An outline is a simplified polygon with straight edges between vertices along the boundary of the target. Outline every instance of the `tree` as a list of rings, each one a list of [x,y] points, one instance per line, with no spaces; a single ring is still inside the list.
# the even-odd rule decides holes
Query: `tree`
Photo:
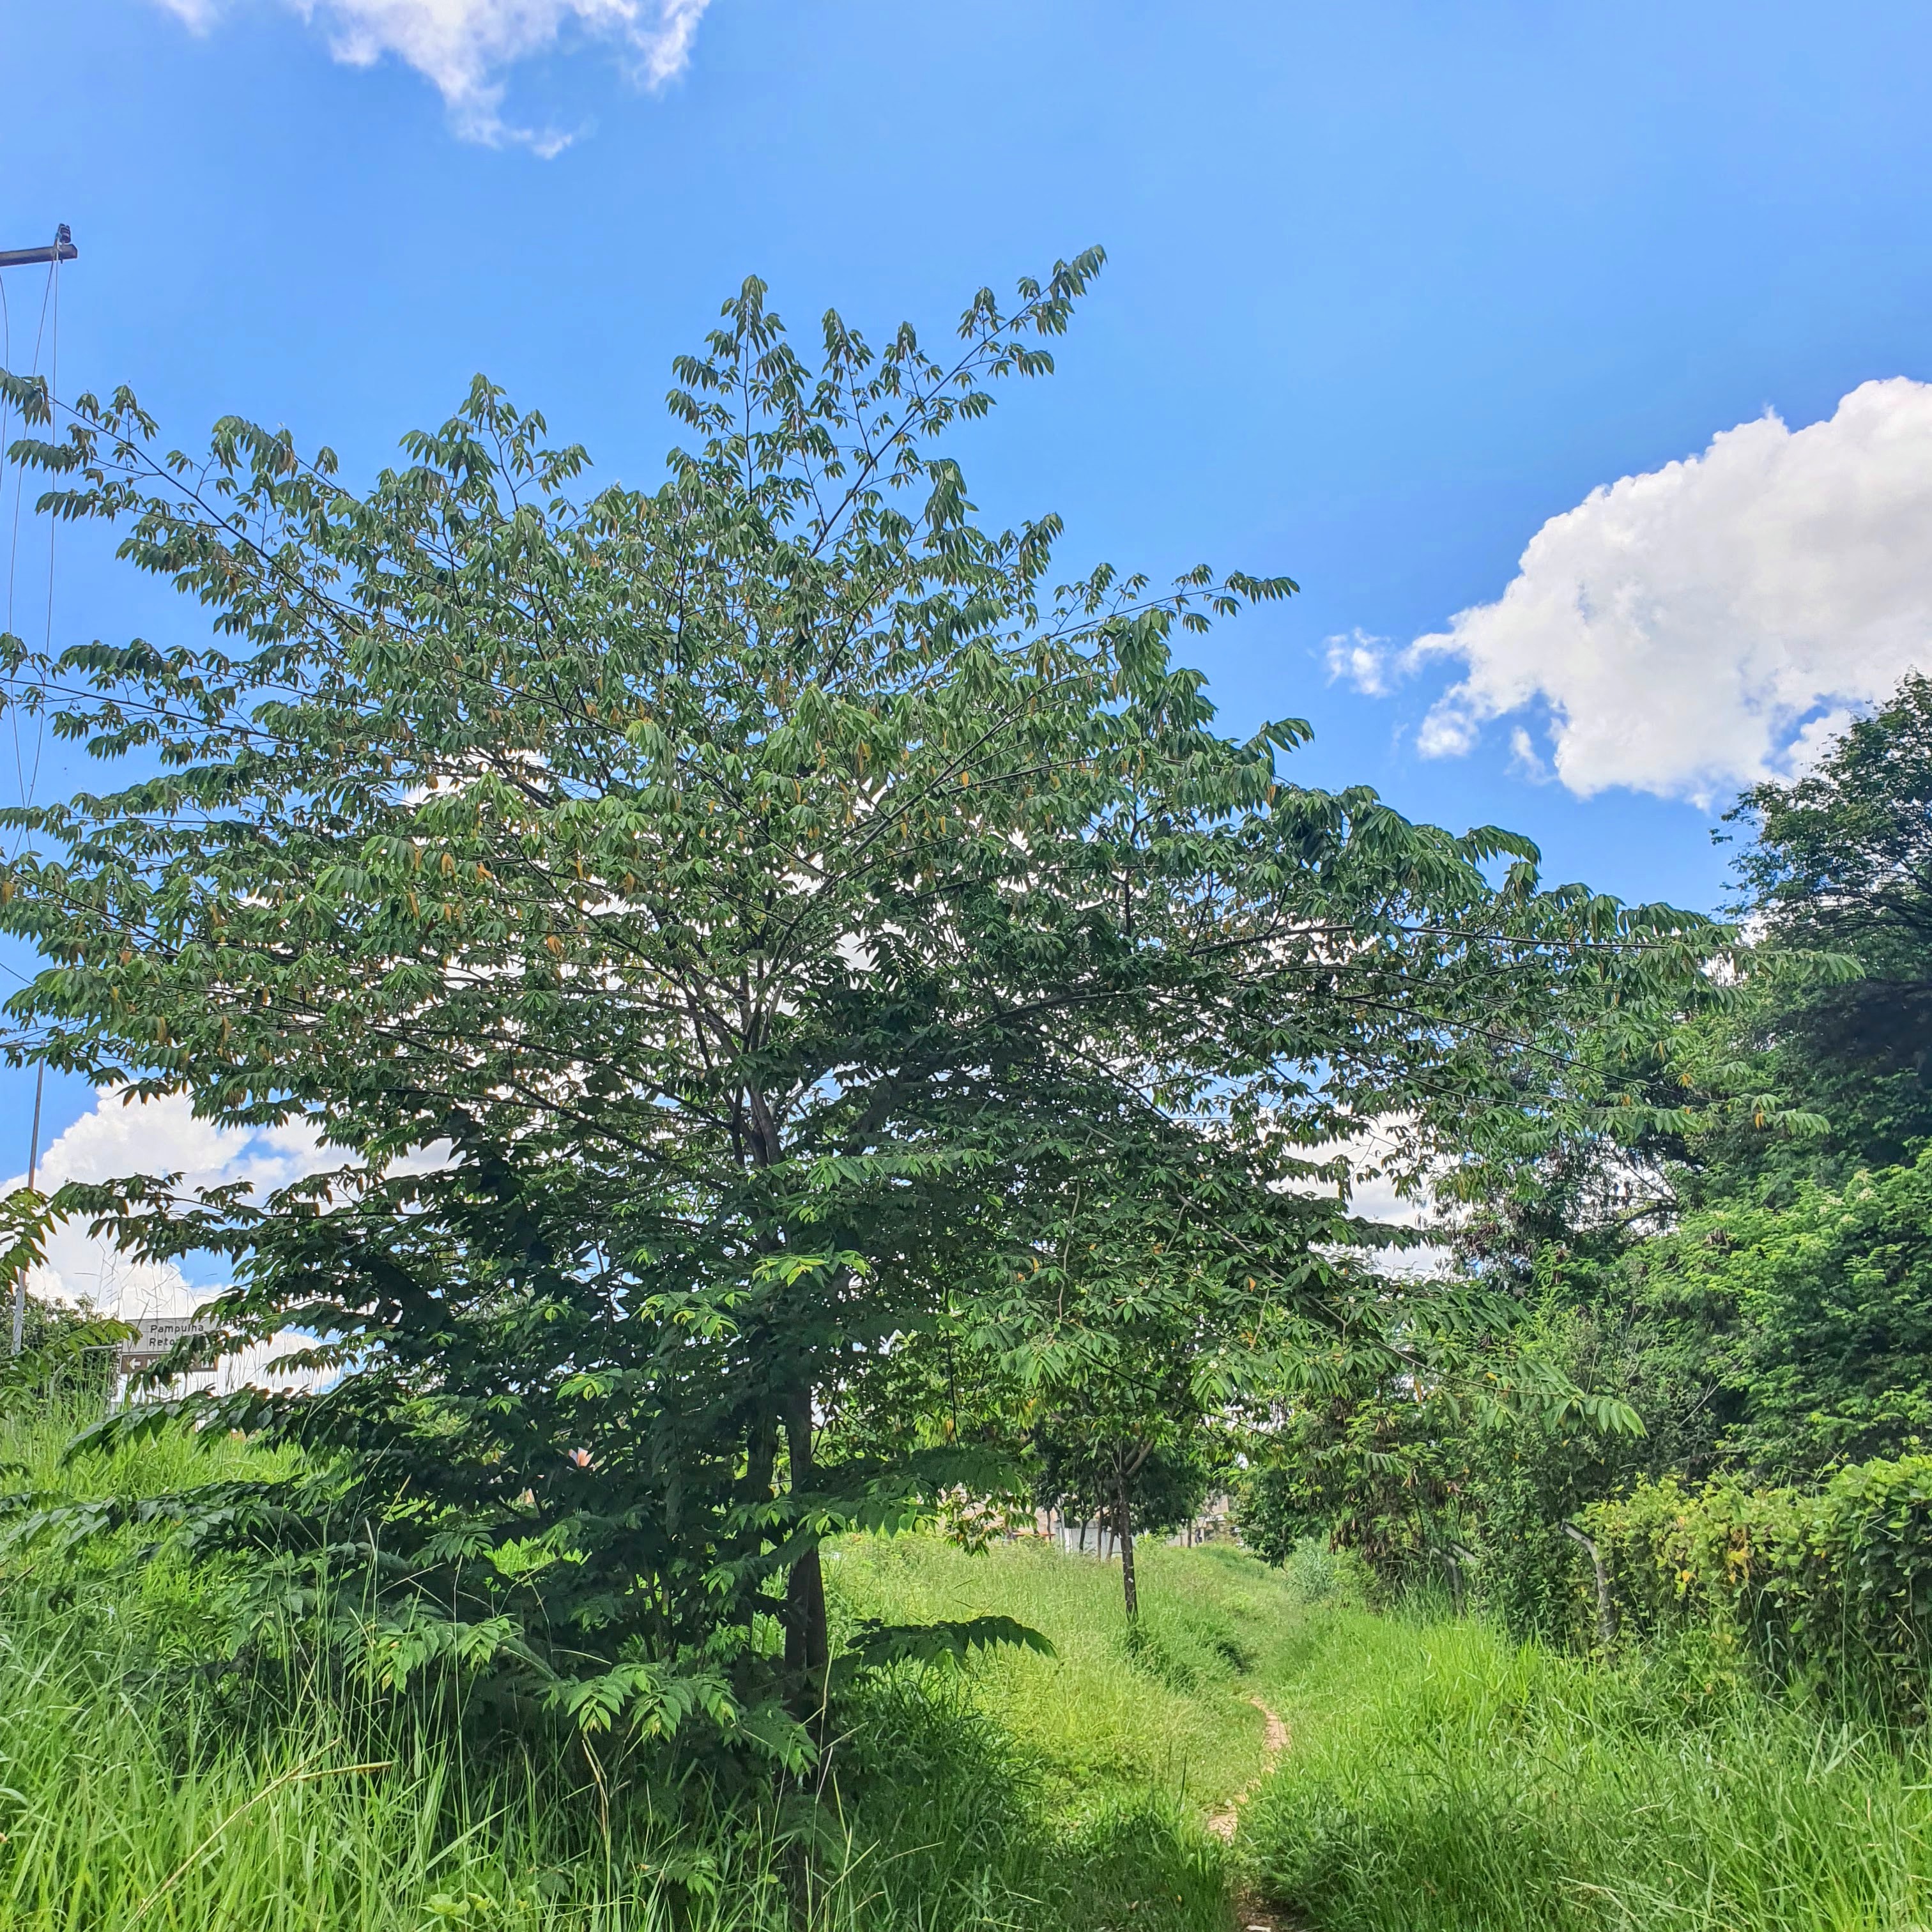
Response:
[[[1817,1483],[1847,1462],[1922,1452],[1932,1435],[1932,1150],[1910,1166],[1859,1173],[1837,1190],[1800,1181],[1788,1204],[1727,1202],[1687,1217],[1681,1227],[1636,1250],[1627,1264],[1640,1297],[1699,1345],[1700,1366],[1725,1425],[1718,1449],[1726,1466],[1765,1481]]]
[[[1458,1600],[1474,1582],[1487,1606],[1522,1629],[1559,1624],[1574,1555],[1561,1526],[1580,1507],[1682,1446],[1681,1402],[1643,1348],[1655,1335],[1634,1336],[1627,1316],[1628,1282],[1604,1288],[1604,1269],[1547,1243],[1527,1281],[1465,1274],[1461,1286],[1364,1281],[1363,1322],[1379,1321],[1408,1339],[1405,1358],[1360,1350],[1348,1376],[1287,1405],[1246,1443],[1250,1465],[1238,1502],[1243,1538],[1268,1562],[1281,1563],[1310,1535],[1354,1552],[1386,1588],[1445,1582]]]
[[[28,1292],[27,1282],[34,1269],[44,1262],[46,1240],[57,1217],[52,1202],[37,1191],[22,1186],[0,1199],[0,1298],[14,1312],[13,1349],[0,1363],[0,1416],[20,1408],[41,1407],[58,1396],[105,1399],[114,1386],[116,1346],[136,1332],[118,1321],[101,1319],[85,1309],[46,1300]]]
[[[1235,1340],[1233,1324],[1264,1318],[1251,1294],[1229,1286],[1228,1270],[1246,1270],[1235,1231],[1208,1257],[1186,1236],[1187,1213],[1204,1204],[1174,1192],[1174,1176],[1149,1167],[1146,1198],[1102,1200],[1096,1209],[1076,1195],[1072,1214],[1031,1252],[1016,1255],[1012,1290],[984,1306],[976,1343],[991,1348],[1030,1400],[1029,1440],[1041,1467],[1035,1486],[1046,1506],[1112,1522],[1120,1557],[1125,1614],[1131,1624],[1138,1616],[1135,1533],[1192,1515],[1206,1483],[1203,1438],[1216,1398],[1232,1392],[1214,1370],[1214,1358]]]
[[[1040,1507],[1058,1512],[1064,1520],[1111,1524],[1121,1560],[1125,1613],[1130,1624],[1139,1618],[1139,1592],[1136,1554],[1136,1536],[1178,1529],[1196,1518],[1221,1462],[1216,1438],[1198,1418],[1188,1418],[1184,1404],[1176,1415],[1163,1415],[1158,1436],[1145,1425],[1156,1412],[1148,1410],[1123,1423],[1085,1410],[1058,1410],[1042,1417],[1031,1433],[1040,1466],[1032,1491]]]
[[[1730,817],[1755,834],[1736,867],[1764,947],[1838,956],[1858,968],[1801,986],[1769,1004],[1754,1032],[1776,1090],[1830,1122],[1831,1132],[1781,1164],[1826,1183],[1842,1182],[1858,1168],[1905,1161],[1932,1131],[1932,681],[1914,672],[1880,710],[1850,722],[1807,775],[1788,785],[1767,781],[1746,793]],[[1761,1141],[1737,1149],[1730,1165],[1750,1175],[1782,1149]]]
[[[1072,1507],[1111,1522],[1120,1550],[1126,1614],[1138,1615],[1134,1534],[1192,1515],[1207,1480],[1208,1437],[1290,1387],[1328,1381],[1366,1342],[1383,1363],[1414,1357],[1384,1332],[1369,1336],[1352,1319],[1347,1284],[1332,1255],[1400,1238],[1353,1218],[1334,1186],[1344,1171],[1311,1159],[1292,1132],[1262,1117],[1216,1132],[1130,1107],[1111,1120],[1090,1110],[1072,1119],[1030,1162],[1005,1267],[971,1306],[964,1340],[1010,1387],[1051,1507]]]
[[[1462,1271],[1505,1292],[1522,1310],[1508,1340],[1576,1388],[1640,1414],[1642,1436],[1578,1427],[1574,1415],[1465,1403],[1454,1386],[1365,1361],[1358,1387],[1288,1410],[1244,1497],[1244,1532],[1276,1557],[1314,1529],[1358,1548],[1387,1579],[1472,1558],[1486,1603],[1521,1628],[1560,1625],[1574,1607],[1578,1513],[1635,1483],[1668,1478],[1816,1484],[1846,1463],[1917,1452],[1932,1415],[1932,1339],[1924,1318],[1924,1141],[1932,1126],[1924,1022],[1932,976],[1932,683],[1911,676],[1890,700],[1832,740],[1804,778],[1753,788],[1730,816],[1756,835],[1737,861],[1754,943],[1734,956],[1732,998],[1685,1017],[1638,1087],[1653,1102],[1644,1131],[1613,1142],[1570,1139],[1444,1229]]]
[[[34,940],[49,963],[14,1002],[15,1052],[235,1124],[304,1122],[342,1154],[339,1166],[261,1200],[236,1189],[190,1198],[163,1175],[67,1196],[146,1256],[225,1251],[237,1270],[208,1350],[296,1328],[324,1387],[164,1406],[311,1445],[324,1472],[303,1491],[182,1499],[204,1534],[254,1538],[285,1563],[374,1565],[374,1656],[393,1681],[436,1657],[502,1666],[506,1684],[598,1722],[671,1730],[692,1716],[796,1750],[770,1693],[813,1708],[827,1653],[818,1542],[851,1523],[893,1522],[990,1473],[973,1444],[844,1443],[824,1425],[914,1336],[978,1334],[1062,1208],[1070,1121],[1089,1124],[1080,1157],[1108,1171],[1155,1128],[1253,1163],[1389,1116],[1412,1162],[1500,1163],[1619,1119],[1614,1076],[1574,1076],[1579,1031],[1609,1027],[1634,1051],[1700,987],[1714,936],[1702,920],[1539,886],[1526,841],[1412,826],[1364,789],[1329,794],[1280,782],[1299,724],[1227,739],[1171,639],[1292,585],[1198,568],[1163,594],[1105,566],[1051,588],[1057,519],[982,528],[942,434],[986,411],[992,380],[1043,373],[1098,253],[1001,302],[982,290],[944,358],[904,326],[878,349],[832,314],[808,367],[752,280],[677,376],[671,408],[696,439],[656,489],[567,493],[587,460],[479,379],[460,412],[359,494],[286,435],[225,418],[203,458],[171,454],[124,390],[51,425],[43,388],[10,377],[55,514],[119,526],[123,556],[202,605],[213,635],[201,645],[92,644],[46,660],[7,640],[14,688],[100,758],[135,762],[119,790],[8,816],[38,842],[7,872],[0,926]],[[1323,1328],[1322,1271],[1278,1241],[1240,1280],[1303,1333]]]

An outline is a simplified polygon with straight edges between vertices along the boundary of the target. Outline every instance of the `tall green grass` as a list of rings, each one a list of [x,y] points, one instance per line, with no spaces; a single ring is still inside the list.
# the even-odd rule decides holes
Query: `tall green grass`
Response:
[[[1932,1756],[1918,1741],[1842,1724],[1754,1688],[1723,1653],[1647,1653],[1610,1666],[1514,1644],[1482,1624],[1427,1614],[1370,1616],[1334,1563],[1310,1550],[1276,1572],[1228,1548],[1144,1551],[1141,1629],[1126,1630],[1118,1568],[1022,1543],[977,1555],[921,1535],[845,1540],[826,1551],[836,1625],[1006,1614],[1045,1632],[1055,1653],[982,1652],[956,1671],[904,1670],[836,1702],[825,1762],[801,1786],[547,1733],[508,1731],[446,1695],[399,1703],[280,1663],[220,1671],[222,1573],[126,1547],[0,1559],[0,1932],[1226,1932],[1232,1872],[1202,1822],[1252,1786],[1262,1761],[1263,1702],[1288,1720],[1290,1748],[1242,1813],[1235,1861],[1308,1932],[1900,1932],[1932,1926]],[[171,1436],[111,1458],[60,1459],[66,1418],[0,1430],[14,1480],[74,1495],[136,1492],[272,1467],[243,1442]]]
[[[554,1734],[508,1734],[444,1700],[396,1703],[282,1666],[226,1672],[210,1668],[220,1624],[221,1574],[123,1548],[0,1564],[0,1928],[35,1931],[431,1932],[447,1927],[568,1932],[1096,1932],[1131,1925],[1222,1932],[1226,1863],[1187,1802],[1185,1746],[1108,1750],[1112,1772],[1070,1806],[1068,1762],[1002,1721],[1004,1657],[950,1675],[907,1670],[846,1699],[826,1765],[802,1789],[724,1774]],[[61,1462],[62,1419],[0,1432],[0,1453],[32,1486],[79,1495],[160,1489],[262,1467],[247,1444],[176,1436],[110,1458]],[[982,1584],[990,1600],[1074,1570],[1070,1561],[1006,1551],[974,1563],[932,1538],[847,1545],[832,1567],[844,1616],[886,1612],[887,1577],[911,1600]],[[1075,1655],[1106,1648],[1083,1618],[1121,1619],[1098,1566],[1082,1566],[1060,1620]],[[1143,1672],[1151,1693],[1185,1716],[1183,1694]]]
[[[1172,1808],[1149,1797],[1109,1807],[1070,1830],[1053,1819],[1000,1741],[953,1700],[902,1684],[876,1697],[841,1780],[820,1792],[741,1793],[736,1804],[692,1774],[679,1780],[612,1756],[596,1774],[569,1754],[481,1743],[432,1710],[380,1714],[293,1702],[242,1725],[183,1685],[142,1681],[64,1646],[58,1631],[9,1630],[0,1669],[0,1924],[46,1932],[262,1928],[262,1932],[421,1932],[445,1926],[595,1932],[856,1932],[856,1928],[1021,1928],[1148,1924],[1219,1930],[1225,1886],[1220,1865]]]
[[[850,1540],[827,1553],[836,1604],[848,1615],[909,1624],[989,1612],[1012,1616],[1050,1638],[1054,1654],[1012,1651],[987,1657],[964,1672],[962,1695],[1026,1754],[1062,1814],[1083,1814],[1136,1792],[1157,1791],[1191,1814],[1214,1810],[1251,1782],[1262,1763],[1264,1718],[1251,1700],[1293,1652],[1307,1586],[1226,1545],[1186,1550],[1151,1544],[1140,1556],[1142,1617],[1136,1633],[1125,1626],[1119,1568],[1024,1543],[974,1556],[931,1536]]]
[[[1611,1667],[1512,1642],[1481,1624],[1424,1616],[1378,1618],[1347,1612],[1304,1624],[1294,1670],[1280,1689],[1292,1746],[1244,1819],[1239,1849],[1258,1887],[1313,1932],[1597,1932],[1597,1928],[1746,1932],[1908,1932],[1932,1924],[1932,1764],[1922,1744],[1828,1720],[1814,1707],[1765,1695],[1718,1654],[1648,1654]]]

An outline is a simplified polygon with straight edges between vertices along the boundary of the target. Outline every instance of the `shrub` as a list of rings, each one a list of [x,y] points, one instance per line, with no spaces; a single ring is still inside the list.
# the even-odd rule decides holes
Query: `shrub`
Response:
[[[1923,1716],[1932,1664],[1932,1456],[1916,1456],[1850,1466],[1816,1491],[1749,1488],[1725,1481],[1688,1490],[1670,1478],[1642,1484],[1626,1499],[1594,1505],[1583,1520],[1596,1541],[1627,1633],[1664,1636],[1706,1630],[1780,1679],[1814,1682],[1838,1699],[1874,1706],[1894,1718]]]

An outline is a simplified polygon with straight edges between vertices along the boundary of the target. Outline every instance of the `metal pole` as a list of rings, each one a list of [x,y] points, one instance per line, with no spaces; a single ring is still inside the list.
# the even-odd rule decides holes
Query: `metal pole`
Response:
[[[26,1270],[22,1265],[14,1285],[12,1319],[12,1353],[16,1356],[22,1353],[26,1294]],[[37,1070],[36,1089],[31,1135],[28,1186],[29,1192],[33,1190],[37,1174],[38,1146],[41,1116],[45,1068],[44,1061]]]
[[[38,1138],[42,1114],[45,1062],[38,1066],[34,1102],[30,1135],[29,1159],[27,1185],[29,1193],[34,1190],[37,1178]],[[12,1353],[17,1357],[23,1350],[26,1291],[26,1270],[22,1265],[14,1285],[12,1316]],[[58,248],[68,248],[65,224],[62,225]],[[57,276],[58,260],[64,258],[56,249],[52,272]],[[50,595],[51,598],[52,580],[50,577]]]
[[[52,243],[46,248],[0,251],[0,268],[47,264],[56,279],[60,263],[78,259],[68,224],[58,224]],[[38,1068],[27,1184],[29,1192],[33,1190],[37,1177],[38,1147],[42,1109],[45,1068],[44,1061]],[[11,1330],[12,1353],[16,1356],[22,1352],[26,1307],[26,1270],[23,1267],[14,1285]],[[50,629],[51,626],[52,578],[50,562]],[[56,343],[58,332],[58,304],[56,309]]]
[[[0,250],[0,268],[52,264],[77,259],[78,250],[74,244],[68,224],[58,225],[55,242],[50,246],[17,250]]]

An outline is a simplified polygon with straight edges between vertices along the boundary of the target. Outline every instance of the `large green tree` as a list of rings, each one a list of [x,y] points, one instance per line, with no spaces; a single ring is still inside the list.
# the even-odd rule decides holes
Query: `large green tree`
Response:
[[[987,1474],[958,1442],[827,1432],[846,1394],[924,1335],[984,1339],[1066,1217],[1070,1158],[1114,1175],[1148,1132],[1198,1142],[1282,1194],[1282,1152],[1392,1120],[1411,1166],[1471,1172],[1612,1128],[1626,1073],[1666,1010],[1694,996],[1713,939],[1701,920],[1540,886],[1526,841],[1411,825],[1365,790],[1324,793],[1280,779],[1298,724],[1228,738],[1172,639],[1292,585],[1199,568],[1166,591],[1102,566],[1055,586],[1056,519],[984,526],[943,438],[987,409],[993,380],[1038,374],[1100,258],[1089,254],[1005,302],[982,290],[943,355],[904,326],[876,345],[829,314],[808,363],[749,281],[670,394],[689,436],[656,489],[572,488],[587,460],[479,379],[460,411],[361,490],[285,434],[226,419],[203,454],[170,453],[131,395],[82,398],[56,424],[36,384],[9,379],[56,514],[115,525],[123,556],[202,607],[204,642],[88,645],[46,660],[8,639],[8,688],[124,780],[9,820],[35,837],[0,890],[0,926],[37,944],[47,964],[14,1004],[14,1052],[234,1124],[307,1122],[340,1160],[279,1194],[188,1196],[166,1175],[68,1196],[150,1256],[225,1250],[236,1265],[212,1347],[291,1328],[312,1334],[313,1390],[206,1405],[208,1414],[315,1451],[306,1488],[182,1499],[198,1534],[256,1540],[278,1564],[374,1566],[376,1654],[393,1676],[440,1652],[485,1660],[586,1720],[671,1728],[692,1712],[782,1742],[774,1684],[806,1707],[826,1662],[819,1539],[852,1522],[894,1520]],[[1209,1375],[1274,1375],[1258,1337],[1332,1331],[1311,1242],[1342,1237],[1339,1204],[1324,1217],[1280,1207],[1221,1286]]]
[[[1789,1202],[1724,1202],[1690,1216],[1668,1234],[1643,1244],[1626,1263],[1639,1301],[1670,1324],[1680,1356],[1690,1360],[1709,1388],[1722,1460],[1738,1472],[1771,1483],[1816,1483],[1846,1462],[1922,1451],[1932,1435],[1932,1150],[1911,1165],[1859,1172],[1837,1190],[1800,1181]]]

